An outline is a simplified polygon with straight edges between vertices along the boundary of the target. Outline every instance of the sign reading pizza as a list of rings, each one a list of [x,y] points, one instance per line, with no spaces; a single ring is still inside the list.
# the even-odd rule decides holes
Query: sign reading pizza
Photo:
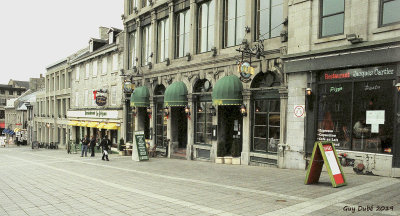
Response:
[[[326,169],[330,177],[331,181],[333,187],[338,187],[343,186],[347,184],[340,164],[334,146],[333,142],[320,142],[315,142],[315,143],[312,155],[307,171],[306,177],[305,184],[313,184],[318,183],[322,170],[323,165],[325,162]]]

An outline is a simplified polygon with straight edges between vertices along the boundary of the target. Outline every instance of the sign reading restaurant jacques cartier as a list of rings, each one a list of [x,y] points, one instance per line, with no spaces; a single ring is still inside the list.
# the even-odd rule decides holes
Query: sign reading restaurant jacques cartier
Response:
[[[364,68],[348,69],[344,70],[328,71],[322,73],[320,77],[320,81],[335,81],[352,80],[356,80],[370,78],[376,78],[393,77],[395,74],[395,70],[396,72],[395,66],[389,65],[390,66],[370,67]]]
[[[111,118],[116,119],[120,117],[119,111],[117,110],[87,110],[83,111],[67,111],[67,115],[68,117],[77,118]]]

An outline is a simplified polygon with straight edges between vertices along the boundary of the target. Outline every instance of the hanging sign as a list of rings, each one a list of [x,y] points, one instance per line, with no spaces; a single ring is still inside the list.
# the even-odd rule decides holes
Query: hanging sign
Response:
[[[255,70],[253,66],[252,68],[249,62],[240,62],[238,65],[238,71],[240,75],[240,80],[245,83],[250,82],[251,80],[251,76],[255,74],[254,73]]]
[[[98,95],[96,98],[96,103],[98,106],[102,106],[106,105],[107,101],[107,97],[102,95]]]
[[[147,152],[145,138],[144,131],[136,131],[135,134],[135,139],[136,145],[134,145],[132,155],[132,160],[137,161],[149,160],[148,154]]]
[[[312,155],[307,171],[305,182],[305,184],[313,184],[318,183],[319,179],[322,169],[324,162],[330,178],[333,187],[338,187],[343,186],[347,184],[340,164],[334,146],[333,142],[315,142],[315,143]]]

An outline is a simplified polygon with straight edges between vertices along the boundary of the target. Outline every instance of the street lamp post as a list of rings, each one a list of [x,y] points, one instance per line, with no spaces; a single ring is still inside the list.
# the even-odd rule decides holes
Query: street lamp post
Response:
[[[27,123],[28,139],[28,145],[31,145],[33,149],[32,134],[32,122],[33,120],[32,115],[32,111],[33,107],[30,102],[25,102],[25,106],[27,107]]]

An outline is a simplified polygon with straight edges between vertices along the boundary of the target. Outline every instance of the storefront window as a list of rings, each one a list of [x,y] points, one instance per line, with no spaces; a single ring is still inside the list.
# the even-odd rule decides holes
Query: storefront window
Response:
[[[211,144],[212,134],[212,115],[210,109],[212,105],[212,104],[211,100],[210,102],[197,102],[197,106],[196,117],[195,121],[196,121],[195,139],[195,143],[198,144]]]
[[[277,152],[277,147],[279,143],[280,135],[280,103],[279,99],[262,99],[260,100],[254,100],[253,105],[253,141],[253,150],[262,152],[275,153]]]
[[[167,136],[167,120],[165,116],[164,115],[163,103],[156,103],[156,145],[159,147],[165,148],[167,143],[166,144],[165,140]]]
[[[377,67],[373,68],[354,69],[321,73],[320,81],[330,82],[321,84],[318,86],[318,107],[317,130],[317,140],[324,141],[332,141],[338,149],[342,149],[367,152],[380,153],[391,153],[393,144],[394,101],[392,97],[394,90],[392,76],[395,70],[390,67]],[[378,78],[384,80],[376,80]]]

